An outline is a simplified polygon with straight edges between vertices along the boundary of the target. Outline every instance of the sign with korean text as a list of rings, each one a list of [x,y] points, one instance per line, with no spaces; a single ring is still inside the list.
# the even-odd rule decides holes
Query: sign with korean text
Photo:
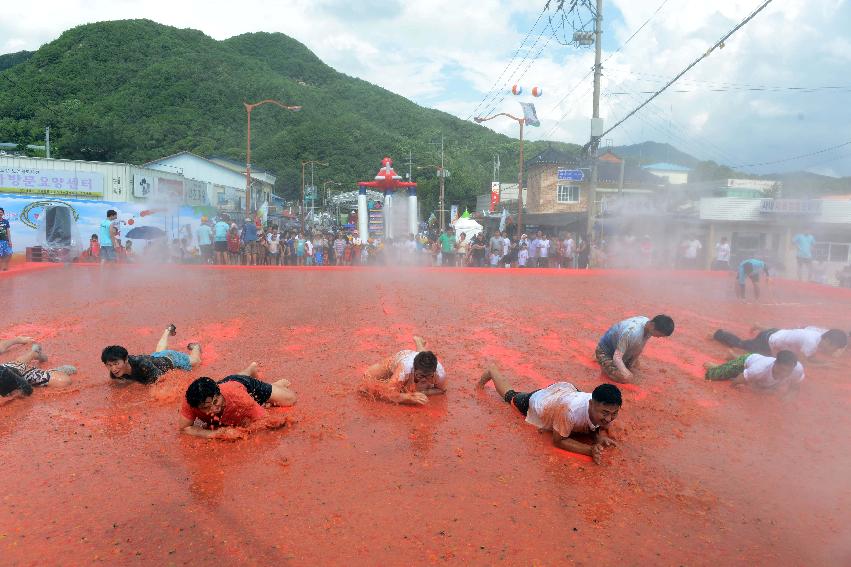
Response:
[[[101,173],[84,171],[53,170],[30,168],[0,167],[0,193],[7,193],[39,195],[70,195],[103,196],[103,177]]]
[[[564,180],[581,182],[584,178],[584,173],[579,169],[563,169],[559,168],[557,171],[557,179],[561,181]]]
[[[791,214],[796,214],[817,215],[821,213],[822,207],[822,201],[818,199],[761,199],[761,212],[766,213]]]

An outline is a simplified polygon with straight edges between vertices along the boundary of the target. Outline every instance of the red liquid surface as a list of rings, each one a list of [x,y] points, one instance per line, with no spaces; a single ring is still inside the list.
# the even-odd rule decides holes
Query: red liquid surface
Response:
[[[747,335],[749,325],[851,327],[851,295],[833,289],[778,283],[773,292],[777,305],[742,305],[731,298],[731,281],[715,274],[601,272],[573,273],[472,270],[184,269],[123,266],[25,270],[0,280],[6,336],[29,333],[41,339],[52,364],[76,364],[80,371],[70,392],[43,389],[0,408],[0,562],[4,565],[430,565],[829,565],[851,564],[851,394],[847,354],[829,367],[811,367],[796,401],[702,380],[702,363],[724,361],[727,349],[707,338],[718,325]],[[473,387],[485,362],[495,362],[521,391],[564,380],[588,391],[602,380],[592,354],[597,340],[611,323],[634,314],[672,315],[679,326],[671,338],[651,340],[643,355],[642,383],[624,388],[625,403],[612,431],[621,446],[606,451],[604,467],[554,448],[549,434],[540,434],[488,386],[482,393]],[[245,367],[258,360],[264,380],[290,379],[300,399],[287,413],[297,423],[283,430],[259,432],[240,442],[205,441],[181,435],[176,428],[180,397],[195,376],[221,378]],[[402,348],[413,348],[411,334],[422,334],[448,370],[449,392],[421,408],[397,407],[355,394],[365,367]],[[163,329],[173,321],[179,329],[170,346],[181,351],[190,340],[202,342],[204,363],[191,373],[173,371],[153,386],[111,384],[98,357],[103,346],[122,343],[133,353],[151,353]],[[1,357],[11,361],[23,348],[18,346]]]

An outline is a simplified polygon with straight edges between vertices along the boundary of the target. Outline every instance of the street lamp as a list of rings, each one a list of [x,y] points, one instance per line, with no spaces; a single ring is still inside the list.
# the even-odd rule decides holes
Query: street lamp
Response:
[[[525,118],[517,117],[507,113],[500,113],[487,117],[475,117],[474,122],[479,123],[485,122],[500,116],[505,116],[515,121],[519,124],[519,140],[520,144],[519,149],[518,187],[518,216],[517,223],[518,229],[517,234],[518,240],[523,232],[522,212],[523,214],[523,171],[524,167],[523,156],[523,135]]]
[[[311,167],[311,180],[314,192],[315,190],[315,186],[313,186],[313,165],[319,165],[326,166],[329,164],[315,160],[304,160],[301,162],[302,172],[302,181],[301,226],[302,231],[306,232],[305,221],[305,210],[306,206],[305,195],[305,166],[309,164]]]
[[[250,182],[251,176],[250,171],[251,163],[250,159],[251,143],[251,113],[254,108],[269,103],[274,104],[284,109],[296,112],[301,110],[302,106],[288,106],[276,100],[271,99],[267,99],[256,103],[251,103],[243,102],[247,112],[247,136],[246,159],[246,214],[250,216],[251,206],[251,195]]]
[[[331,197],[331,191],[327,186],[332,185],[340,186],[344,184],[331,180],[326,180],[323,184],[323,190],[325,205],[326,212],[328,212],[328,202]],[[339,213],[336,220],[339,223]]]

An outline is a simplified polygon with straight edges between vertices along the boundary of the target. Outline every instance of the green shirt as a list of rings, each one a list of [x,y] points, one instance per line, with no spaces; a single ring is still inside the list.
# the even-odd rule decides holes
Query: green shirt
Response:
[[[439,241],[442,247],[442,252],[446,253],[450,253],[454,252],[456,240],[456,236],[445,233],[439,236]]]

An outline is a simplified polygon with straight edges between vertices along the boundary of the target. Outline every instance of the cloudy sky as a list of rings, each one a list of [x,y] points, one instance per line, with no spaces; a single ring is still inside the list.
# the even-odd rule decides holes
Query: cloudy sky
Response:
[[[199,29],[218,40],[250,31],[282,32],[299,39],[336,70],[371,81],[425,106],[441,109],[467,120],[475,114],[518,110],[518,100],[535,101],[542,127],[528,129],[529,137],[585,143],[590,127],[593,50],[564,45],[565,27],[553,1],[547,11],[543,0],[479,0],[470,3],[453,0],[371,0],[209,1],[43,0],[36,16],[25,2],[5,5],[0,14],[0,53],[35,49],[77,24],[113,19],[148,18],[171,26]],[[758,173],[804,169],[825,174],[851,175],[851,144],[828,150],[851,140],[851,105],[846,103],[851,93],[851,8],[846,0],[776,0],[672,88],[605,138],[615,145],[651,140],[670,143],[690,154]],[[601,113],[608,127],[616,122],[762,4],[763,0],[604,0],[604,75]],[[539,98],[511,96],[509,88],[517,82],[528,92],[536,85],[545,93]],[[516,123],[495,121],[487,124],[516,136]]]

